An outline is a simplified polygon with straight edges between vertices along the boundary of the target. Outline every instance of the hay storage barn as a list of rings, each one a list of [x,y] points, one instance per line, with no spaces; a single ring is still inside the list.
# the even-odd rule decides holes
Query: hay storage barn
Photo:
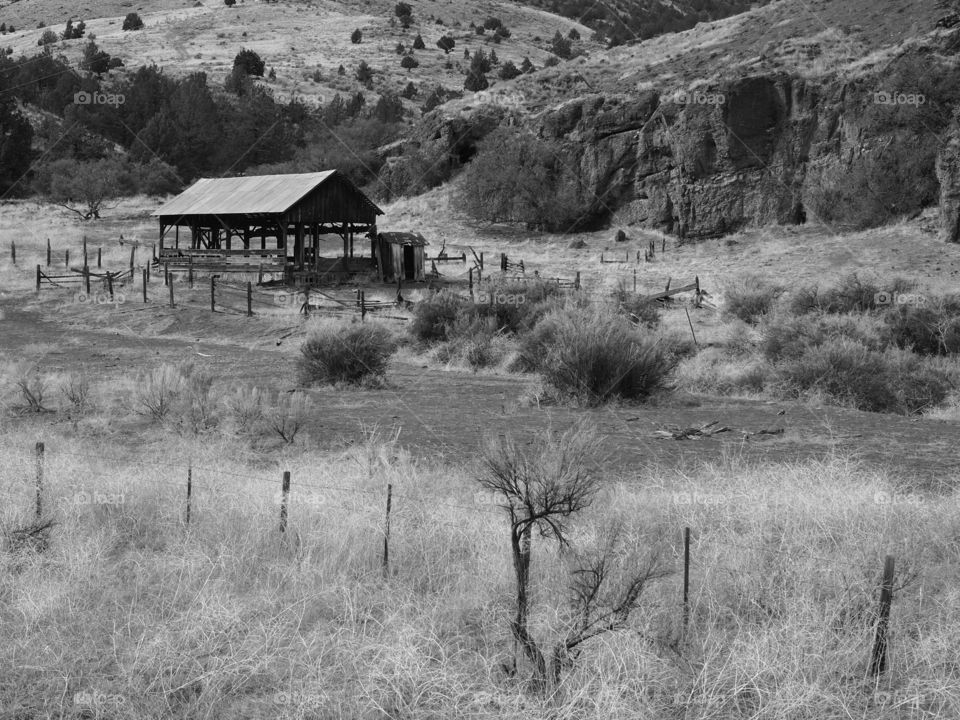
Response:
[[[421,281],[425,280],[424,261],[424,249],[428,242],[421,234],[405,232],[378,233],[374,247],[374,253],[377,264],[378,272],[383,281]]]
[[[160,262],[195,261],[208,264],[220,260],[225,263],[234,256],[270,262],[303,275],[318,274],[331,269],[321,256],[321,235],[336,234],[343,239],[343,256],[332,263],[343,271],[372,270],[377,217],[384,213],[341,172],[333,170],[311,173],[201,179],[151,214],[160,221]],[[371,238],[371,257],[354,258],[354,236],[359,233]],[[172,244],[167,235],[172,229],[174,235]],[[187,236],[181,240],[181,227]]]

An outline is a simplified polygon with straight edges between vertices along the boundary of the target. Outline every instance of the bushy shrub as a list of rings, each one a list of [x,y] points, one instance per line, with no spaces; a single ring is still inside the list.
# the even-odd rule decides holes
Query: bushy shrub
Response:
[[[761,350],[766,359],[772,362],[778,362],[783,359],[799,357],[808,347],[818,346],[830,340],[849,339],[871,350],[882,350],[888,344],[881,335],[875,318],[850,314],[846,315],[832,315],[774,316],[764,323],[761,330]]]
[[[936,406],[943,401],[950,389],[949,378],[941,372],[924,365],[916,355],[900,350],[876,351],[850,338],[829,339],[820,345],[807,347],[799,357],[784,360],[776,369],[780,394],[789,397],[799,397],[811,391],[819,391],[832,398],[861,410],[880,412],[912,413]]]
[[[879,302],[885,295],[889,297],[895,294],[909,292],[913,287],[910,282],[902,278],[893,278],[883,287],[875,281],[862,279],[855,272],[841,279],[833,286],[822,289],[817,286],[805,286],[800,288],[791,295],[788,305],[791,312],[798,315],[813,312],[818,312],[838,314],[871,311],[880,307]]]
[[[355,29],[351,34],[350,40],[352,44],[360,44],[362,41],[362,33],[360,29]]]
[[[735,317],[749,324],[756,324],[760,319],[771,311],[782,290],[765,282],[760,278],[752,276],[736,280],[725,291],[724,313],[728,316]]]
[[[301,348],[301,355],[298,359],[298,372],[301,385],[307,386],[319,383],[333,384],[338,382],[358,383],[369,377],[383,375],[390,357],[396,349],[396,343],[389,330],[375,323],[359,323],[344,327],[331,325],[321,328],[308,338]]]
[[[414,305],[413,313],[414,317],[410,327],[411,334],[417,339],[424,342],[432,342],[448,340],[452,330],[461,316],[470,312],[472,307],[473,303],[450,292],[442,291]]]
[[[925,298],[926,302],[916,305],[912,304],[896,305],[890,307],[884,316],[884,320],[890,342],[900,348],[907,349],[922,355],[940,355],[960,352],[960,298],[950,298],[937,300]]]
[[[235,56],[233,66],[234,70],[238,68],[248,75],[262,77],[265,69],[265,63],[255,51],[247,49],[243,49]]]
[[[643,399],[664,385],[672,365],[654,338],[643,333],[621,316],[590,307],[584,308],[567,308],[551,313],[535,327],[529,340],[521,341],[522,362],[528,363],[541,373],[545,381],[562,394],[586,405],[595,405],[615,399]]]

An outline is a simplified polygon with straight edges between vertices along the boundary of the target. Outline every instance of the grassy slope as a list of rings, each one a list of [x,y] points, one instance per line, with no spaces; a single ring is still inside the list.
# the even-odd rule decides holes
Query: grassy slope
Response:
[[[461,91],[463,87],[463,50],[495,49],[501,61],[513,60],[518,66],[526,55],[539,67],[548,58],[547,41],[555,31],[577,27],[584,38],[590,37],[587,27],[537,9],[489,0],[467,6],[456,0],[443,0],[414,6],[415,25],[408,30],[388,25],[395,5],[391,0],[369,0],[365,2],[248,2],[229,8],[211,0],[194,7],[174,6],[141,12],[146,28],[137,32],[121,31],[122,16],[110,15],[114,8],[107,4],[101,16],[96,9],[86,17],[87,29],[103,49],[123,59],[130,70],[144,63],[155,63],[171,74],[206,71],[214,84],[222,83],[232,66],[234,56],[242,46],[255,50],[278,75],[269,85],[281,99],[296,94],[309,103],[328,101],[334,94],[361,90],[353,75],[361,59],[375,70],[374,91],[401,91],[408,81],[428,89],[437,84]],[[513,35],[498,45],[472,33],[468,26],[491,15],[499,16]],[[2,37],[0,44],[12,46],[16,54],[37,52],[36,42],[42,31],[18,27],[18,32]],[[418,31],[424,38],[426,49],[415,52],[421,66],[409,71],[402,68],[394,47],[399,41],[410,47]],[[74,61],[80,60],[84,39],[58,44],[55,49]],[[454,36],[457,46],[447,57],[435,44],[445,32]],[[357,27],[363,32],[363,43],[355,45],[350,42],[350,33]],[[60,14],[47,21],[59,30],[65,20]],[[318,85],[309,78],[318,67],[324,78]],[[341,63],[348,73],[341,79],[336,72]],[[582,47],[596,49],[600,47],[584,39]],[[443,67],[447,59],[455,64],[452,70]],[[442,19],[445,25],[437,25],[430,17]]]

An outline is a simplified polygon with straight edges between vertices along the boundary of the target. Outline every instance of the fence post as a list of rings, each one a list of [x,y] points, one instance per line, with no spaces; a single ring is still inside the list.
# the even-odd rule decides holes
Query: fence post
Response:
[[[113,277],[111,273],[107,271],[106,278],[108,287],[108,291],[110,296],[112,302],[114,298],[113,287]]]
[[[215,282],[216,276],[211,276],[210,281],[210,306],[211,312],[215,312]]]
[[[474,290],[473,271],[473,267],[470,267],[468,272],[469,284],[469,290],[472,301],[474,298]]]
[[[637,273],[635,268],[633,271],[633,292],[636,293],[637,289]]]
[[[87,295],[89,299],[90,292],[90,277],[88,265],[84,265],[83,272],[85,288],[86,295]]]
[[[191,518],[191,508],[192,486],[192,463],[188,464],[187,483],[186,501],[185,524],[189,526]]]
[[[388,575],[389,565],[389,548],[390,526],[390,518],[392,499],[392,484],[388,483],[387,490],[386,512],[383,551],[383,573],[385,577]]]
[[[285,533],[287,525],[287,517],[288,509],[287,509],[290,487],[290,471],[284,471],[282,477],[281,499],[280,514],[280,533]]]
[[[193,261],[193,257],[191,254],[188,258],[188,282],[191,289],[193,288],[194,284]]]
[[[665,251],[666,239],[662,237],[661,253],[664,253]]]
[[[310,292],[310,286],[308,282],[305,287],[304,300],[305,298],[304,307],[304,312],[305,316],[309,316]]]
[[[11,256],[12,264],[16,267],[16,250],[15,241],[11,241],[10,245],[11,249]]]
[[[174,290],[172,281],[168,282],[169,296],[169,305],[172,309],[175,307],[174,298]]]
[[[506,253],[500,253],[500,265],[501,271],[506,272],[507,268],[508,259]]]
[[[365,305],[365,291],[361,290],[360,293],[360,299],[361,321],[365,321],[366,310]]]
[[[147,294],[148,272],[145,267],[142,271],[142,292],[143,302],[146,303],[148,299]]]
[[[84,262],[84,266],[88,264],[88,253],[87,240],[85,234],[82,237],[82,249]]]
[[[65,267],[69,268],[69,249],[65,249]]]
[[[247,313],[248,317],[253,315],[252,308],[252,284],[249,280],[247,283]]]
[[[152,244],[152,258],[155,262],[157,259],[157,254],[156,250],[157,248],[156,244]]]
[[[129,264],[130,268],[131,280],[133,277],[133,273],[135,262],[135,258],[136,246],[131,247],[130,263]]]
[[[689,578],[690,556],[690,528],[685,526],[684,533],[684,562],[683,585],[683,612],[682,621],[684,633],[686,632],[689,616]]]
[[[51,264],[51,257],[52,257],[50,240],[47,237],[46,242],[46,265],[48,268]]]
[[[688,309],[685,306],[684,308],[695,346],[699,347],[695,334],[694,330]]]
[[[36,270],[36,292],[39,293],[41,284],[41,279],[42,275],[41,266],[37,263]]]
[[[480,252],[479,256],[480,264],[480,271],[483,271],[484,267],[484,253]]]
[[[581,276],[580,271],[577,271],[575,277],[575,289],[580,289],[581,287]]]
[[[98,246],[97,257],[97,265],[98,269],[103,267],[102,266],[102,248]]]
[[[164,263],[164,284],[166,285],[170,283],[169,272],[169,265],[168,263]]]
[[[878,621],[870,666],[871,673],[875,678],[885,671],[887,656],[887,635],[893,592],[894,568],[894,559],[893,555],[887,555],[885,559],[882,579]]]
[[[35,517],[39,520],[42,514],[42,495],[44,464],[44,459],[45,447],[43,441],[38,441],[35,446],[36,456],[36,487],[35,510]]]

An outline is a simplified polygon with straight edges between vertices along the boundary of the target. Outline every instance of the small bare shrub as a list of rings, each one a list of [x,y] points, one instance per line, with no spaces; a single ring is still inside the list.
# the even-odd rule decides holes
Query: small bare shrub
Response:
[[[144,374],[139,377],[133,393],[135,410],[139,413],[149,415],[155,422],[164,422],[170,414],[179,403],[184,384],[182,375],[176,367],[167,362],[149,372]]]
[[[659,325],[661,320],[661,309],[660,305],[628,290],[625,282],[621,280],[613,294],[614,300],[618,303],[620,311],[635,323],[653,329]]]
[[[74,416],[78,417],[83,415],[90,407],[90,399],[91,385],[89,377],[85,372],[73,372],[66,375],[62,380],[60,386],[60,392]]]
[[[22,365],[14,377],[14,384],[18,391],[21,402],[16,408],[22,412],[40,413],[49,411],[45,406],[44,402],[50,388],[49,378],[36,367],[29,368]]]
[[[180,366],[179,370],[182,380],[182,394],[179,399],[177,415],[180,429],[195,434],[199,434],[217,426],[218,420],[215,401],[211,394],[214,378],[213,373],[190,362]]]
[[[276,402],[266,411],[266,417],[270,428],[275,432],[288,444],[292,444],[307,418],[307,396],[301,390],[290,393],[284,393],[279,396]]]

